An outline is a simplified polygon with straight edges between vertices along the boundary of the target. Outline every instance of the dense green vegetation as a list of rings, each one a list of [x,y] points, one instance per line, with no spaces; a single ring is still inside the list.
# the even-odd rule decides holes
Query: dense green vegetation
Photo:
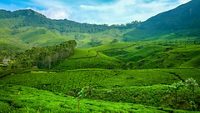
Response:
[[[121,113],[119,112],[128,113],[142,113],[146,112],[151,113],[166,113],[170,112],[179,113],[183,113],[187,112],[189,113],[193,113],[195,112],[186,111],[176,110],[165,108],[159,108],[140,105],[127,103],[118,103],[102,101],[97,101],[85,99],[80,100],[80,101],[79,105],[76,98],[59,94],[54,94],[48,91],[38,90],[38,89],[21,86],[17,86],[8,85],[4,86],[0,86],[0,112],[15,112],[17,113],[30,112],[30,113],[41,112],[64,113],[69,112],[71,113],[82,112],[86,113],[91,112],[112,112]],[[79,110],[79,106],[80,104],[80,108]]]
[[[67,59],[69,56],[73,55],[75,47],[76,47],[76,42],[73,40],[65,42],[64,42],[59,45],[54,46],[42,47],[34,47],[31,49],[24,52],[12,54],[11,57],[10,55],[8,61],[5,61],[6,57],[5,59],[6,56],[4,56],[3,63],[4,66],[8,66],[7,67],[6,69],[11,70],[16,70],[20,68],[27,69],[35,67],[36,68],[46,68],[51,69],[53,65],[55,65],[62,61],[63,60]],[[9,55],[7,52],[7,56]]]
[[[126,102],[133,103],[142,104],[159,107],[160,106],[191,110],[199,110],[199,88],[195,89],[193,94],[192,89],[187,89],[187,85],[179,86],[183,89],[176,89],[176,85],[181,81],[186,81],[192,77],[197,80],[199,80],[194,83],[199,85],[200,81],[199,74],[200,69],[161,69],[151,70],[153,69],[143,70],[131,70],[127,71],[123,70],[113,70],[91,69],[84,69],[80,70],[74,70],[62,72],[56,73],[58,72],[33,71],[30,73],[11,75],[3,78],[0,82],[3,85],[9,84],[16,85],[21,85],[26,86],[33,87],[38,89],[51,91],[55,93],[60,93],[65,95],[69,95],[77,97],[81,89],[85,88],[85,91],[90,93],[84,96],[86,98],[94,99],[111,101],[120,102]],[[190,98],[192,94],[194,97]],[[189,93],[183,93],[187,91]],[[193,101],[193,104],[189,103]]]
[[[157,68],[199,68],[199,45],[198,41],[190,40],[192,41],[180,40],[175,40],[167,41],[163,40],[160,40],[156,41],[147,41],[131,43],[121,43],[105,45],[98,47],[92,49],[95,50],[102,52],[108,56],[116,58],[120,60],[125,64],[124,68],[129,69],[143,69],[150,68],[148,69]]]
[[[46,68],[51,69],[53,65],[55,65],[62,61],[62,60],[66,59],[70,56],[73,55],[75,47],[76,47],[76,42],[73,40],[71,41],[64,42],[59,45],[54,46],[46,47],[39,48],[35,47],[22,53],[17,54],[13,64],[11,64],[11,68],[30,68],[35,66],[39,68]]]

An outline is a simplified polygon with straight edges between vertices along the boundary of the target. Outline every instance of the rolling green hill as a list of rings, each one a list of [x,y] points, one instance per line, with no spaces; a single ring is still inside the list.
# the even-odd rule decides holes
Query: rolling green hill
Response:
[[[93,68],[110,69],[120,69],[121,67],[121,63],[123,63],[119,60],[118,59],[107,56],[97,51],[86,49],[76,49],[74,55],[68,59],[67,59],[61,63],[56,66],[55,65],[55,69],[61,70],[70,69],[84,69]]]
[[[127,33],[130,30],[125,30],[113,29],[96,33],[84,33],[76,32],[62,33],[58,32],[60,31],[52,30],[42,27],[35,27],[29,26],[31,27],[22,27],[18,29],[13,29],[15,30],[8,28],[0,28],[0,33],[2,34],[0,37],[1,48],[6,48],[6,45],[11,46],[15,46],[16,48],[24,50],[24,48],[37,47],[46,46],[50,46],[54,45],[70,40],[75,40],[79,43],[78,44],[77,46],[80,48],[87,48],[101,45],[106,44],[118,42],[122,41],[123,37],[122,39],[123,34]]]
[[[120,43],[111,44],[107,45],[103,45],[98,47],[92,48],[92,50],[95,50],[100,52],[110,57],[113,57],[120,60],[121,64],[124,69],[142,69],[163,68],[199,68],[199,51],[200,53],[199,46],[199,42],[195,40],[187,40],[189,41],[183,40],[173,40],[169,41],[163,40],[158,40],[156,41],[142,41],[138,42]]]
[[[98,113],[199,113],[200,109],[200,34],[200,29],[199,0],[193,0],[174,9],[157,15],[144,22],[139,22],[135,21],[125,25],[100,25],[81,23],[68,20],[52,20],[32,10],[22,10],[12,11],[0,10],[0,112],[5,113],[9,112],[12,113],[44,113],[80,113],[87,113],[91,112]]]

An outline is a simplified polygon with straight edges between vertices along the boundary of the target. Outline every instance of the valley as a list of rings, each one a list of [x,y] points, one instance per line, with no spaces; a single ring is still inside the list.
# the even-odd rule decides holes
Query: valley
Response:
[[[191,79],[194,82],[190,83],[193,87],[192,83],[198,84],[200,83],[198,63],[199,61],[198,56],[199,44],[185,44],[189,42],[180,41],[179,46],[176,41],[168,43],[161,41],[152,42],[146,41],[148,42],[117,43],[84,49],[78,48],[74,50],[74,54],[65,60],[55,65],[50,69],[41,69],[37,68],[24,71],[14,72],[5,76],[2,76],[0,81],[1,87],[5,94],[1,95],[2,107],[8,106],[7,101],[14,101],[15,105],[11,104],[9,110],[18,112],[22,111],[36,112],[34,111],[45,112],[89,112],[88,110],[95,112],[151,112],[167,112],[178,112],[176,113],[187,112],[180,109],[191,110],[198,109],[199,88],[195,86],[194,95],[195,101],[190,97],[193,91],[185,85],[178,86],[179,82],[183,83]],[[47,107],[45,103],[41,103],[42,109],[37,107],[37,103],[31,104],[22,101],[25,96],[33,95],[31,102],[36,102],[35,98],[41,98],[41,100],[46,101],[45,99],[50,92],[51,98],[61,98],[64,100],[49,100],[52,102],[52,106]],[[84,94],[81,95],[80,103],[80,111],[78,111],[78,101],[80,94],[83,90]],[[8,94],[14,98],[5,97],[10,90],[16,92],[16,94]],[[32,92],[38,92],[39,89],[39,97],[35,97]],[[191,100],[193,100],[195,104],[190,104]],[[131,105],[127,103],[133,103],[138,105]],[[7,91],[2,87],[8,87]],[[168,55],[168,57],[158,57]],[[64,106],[69,106],[66,108],[61,108]],[[145,106],[154,106],[152,107],[143,107]],[[181,110],[172,110],[175,108]],[[125,108],[123,104],[127,104]],[[135,106],[137,108],[131,108]],[[14,107],[19,105],[19,107]],[[94,107],[99,105],[99,107]]]
[[[80,23],[65,19],[61,20],[50,19],[39,13],[33,10],[28,9],[13,11],[0,10],[0,113],[200,113],[200,32],[199,28],[200,16],[198,12],[200,3],[198,0],[193,0],[189,2],[169,11],[161,13],[143,22],[135,21],[122,25],[98,25],[94,24]]]

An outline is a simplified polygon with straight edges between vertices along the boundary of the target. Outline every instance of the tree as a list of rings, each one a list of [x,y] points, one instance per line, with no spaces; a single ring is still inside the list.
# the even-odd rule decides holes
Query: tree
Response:
[[[94,39],[92,38],[90,42],[88,44],[93,47],[99,46],[102,45],[102,41],[100,41],[96,39]]]
[[[175,93],[175,103],[178,103],[178,91],[185,86],[184,85],[184,84],[181,80],[180,82],[172,84],[173,89],[174,87]]]
[[[196,97],[196,90],[198,87],[198,83],[192,78],[190,78],[186,80],[184,81],[185,82],[181,81],[177,83],[172,84],[172,88],[174,88],[175,92],[175,100],[176,108],[180,100],[178,100],[178,98],[182,98],[181,99],[182,102],[184,98],[184,102],[185,102],[190,105],[189,108],[193,109],[191,110],[196,110],[197,108],[196,99],[195,101]],[[178,95],[178,91],[181,91],[181,94]]]
[[[111,43],[112,44],[119,42],[119,40],[115,39],[113,39]]]
[[[76,42],[73,40],[69,41],[67,41],[55,46],[43,47],[35,47],[29,50],[27,50],[24,52],[20,53],[16,55],[14,60],[16,61],[17,66],[19,66],[23,68],[30,68],[36,66],[39,68],[46,68],[51,69],[53,65],[67,58],[74,53],[74,50],[76,46]]]
[[[189,94],[190,99],[189,97],[190,101],[189,99],[190,102],[188,103],[190,103],[192,110],[196,110],[197,108],[195,101],[195,92],[198,87],[198,83],[196,82],[197,81],[192,78],[187,79],[185,82],[185,86],[187,87]]]
[[[78,113],[80,112],[80,102],[81,98],[88,97],[86,96],[91,96],[91,93],[93,89],[92,88],[90,84],[89,86],[83,87],[80,91],[79,93],[78,91],[77,103]]]

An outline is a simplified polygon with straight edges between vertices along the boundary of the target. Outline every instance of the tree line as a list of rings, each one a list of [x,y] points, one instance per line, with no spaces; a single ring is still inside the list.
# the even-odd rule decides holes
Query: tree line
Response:
[[[50,69],[55,65],[61,61],[71,56],[74,52],[74,50],[77,44],[76,45],[76,41],[72,40],[68,41],[67,41],[55,46],[41,47],[34,47],[31,49],[21,53],[17,53],[14,58],[15,59],[12,59],[9,66],[11,69],[22,68],[32,68],[32,67],[44,69]]]

